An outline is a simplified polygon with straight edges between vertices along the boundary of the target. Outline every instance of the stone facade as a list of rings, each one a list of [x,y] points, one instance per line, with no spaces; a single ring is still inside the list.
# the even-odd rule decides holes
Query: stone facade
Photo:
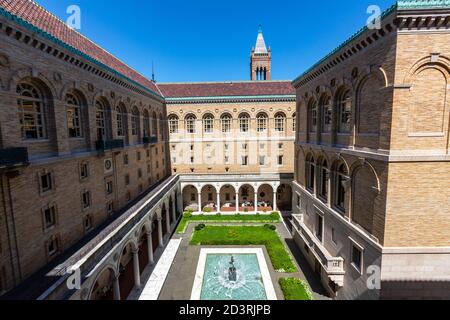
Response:
[[[297,92],[297,113],[299,121],[296,143],[294,198],[298,221],[295,236],[300,247],[318,273],[322,275],[323,282],[328,291],[339,299],[378,298],[449,298],[449,268],[436,268],[437,263],[447,265],[450,242],[449,145],[449,106],[448,102],[450,67],[448,57],[450,50],[449,9],[442,1],[442,8],[430,8],[425,4],[411,8],[408,1],[402,1],[385,13],[380,30],[365,30],[347,42],[294,81]],[[381,268],[381,290],[371,289],[373,266]],[[341,258],[343,262],[339,275],[326,264]]]
[[[134,81],[120,76],[106,68],[96,67],[92,61],[54,43],[51,39],[29,30],[26,25],[20,25],[0,15],[0,147],[2,154],[0,173],[1,188],[0,209],[0,293],[11,289],[53,260],[109,218],[170,175],[170,163],[164,99],[160,94],[149,89],[144,89]],[[34,114],[43,124],[43,134],[34,139],[35,130],[21,129],[21,123],[30,123],[27,117],[38,108],[22,118],[21,113],[27,114],[29,107],[29,103],[39,104],[40,115]],[[103,103],[104,110],[105,134],[98,137],[97,102]],[[72,107],[68,102],[69,95],[76,97],[79,120],[74,130]],[[126,109],[122,119],[123,129],[120,137],[117,126],[118,105]],[[22,154],[27,165],[14,158],[18,148],[26,148],[28,155]],[[25,101],[22,111],[18,101]],[[30,97],[28,92],[35,92],[36,96]],[[99,146],[100,139],[105,143]]]

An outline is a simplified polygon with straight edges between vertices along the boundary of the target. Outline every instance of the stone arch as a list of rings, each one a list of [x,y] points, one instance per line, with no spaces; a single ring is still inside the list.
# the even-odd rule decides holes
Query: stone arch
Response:
[[[346,85],[341,85],[336,91],[334,98],[334,109],[336,132],[345,133],[349,132],[351,129],[351,123],[353,115],[353,90],[352,86]]]
[[[445,125],[448,119],[447,112],[449,75],[448,70],[438,63],[429,63],[418,68],[411,78],[412,89],[409,93],[409,99],[412,103],[410,105],[408,124],[408,129],[409,133],[417,133],[421,134],[432,133],[442,133],[446,131]],[[433,87],[433,95],[429,94],[429,86]]]
[[[117,276],[117,271],[113,265],[106,265],[101,271],[97,273],[90,287],[88,297],[87,295],[87,300],[114,300],[114,290],[113,286],[114,281]],[[109,272],[106,274],[104,273]]]
[[[89,110],[88,101],[83,91],[79,87],[71,86],[66,88],[66,89],[62,91],[62,98],[66,103],[66,98],[68,95],[72,95],[76,97],[80,103],[80,108],[81,126],[80,124],[81,130],[81,137],[84,137],[87,144],[89,141],[89,133],[90,135],[89,126]]]
[[[53,101],[56,96],[55,90],[48,85],[52,85],[43,78],[32,76],[26,76],[20,79],[14,79],[15,86],[14,89],[17,95],[19,90],[24,93],[21,98],[17,99],[16,107],[18,112],[19,128],[20,126],[20,118],[23,117],[25,123],[25,115],[30,115],[34,117],[34,130],[23,130],[22,135],[28,139],[49,139],[51,142],[50,148],[56,148],[55,142],[56,140],[56,128],[55,107]],[[23,101],[27,100],[29,96],[31,101],[37,101],[32,103],[36,108],[30,112],[28,107],[26,108],[22,105]],[[30,94],[30,92],[34,92],[34,94]],[[39,122],[43,125],[38,125]]]
[[[292,205],[293,191],[291,185],[287,183],[281,183],[277,188],[276,206],[279,211],[284,211],[291,212],[292,210]]]
[[[59,96],[62,100],[64,98],[66,94],[73,90],[80,92],[81,96],[82,94],[85,100],[86,100],[86,104],[88,104],[87,94],[84,91],[82,87],[82,85],[80,81],[70,81],[66,83],[65,83],[59,91]]]
[[[385,108],[385,106],[379,102],[384,102],[386,97],[384,97],[385,93],[382,89],[386,88],[386,79],[384,74],[378,69],[377,69],[362,78],[358,84],[356,90],[356,113],[355,117],[357,133],[366,134],[380,134],[380,125],[381,115]]]
[[[147,233],[152,229],[149,228],[151,228],[148,223],[144,223],[140,228],[139,230],[140,230],[137,240],[137,245],[139,249],[138,253],[139,257],[139,266],[140,274],[142,274],[144,270],[149,263],[150,262],[148,253],[149,251],[148,245],[149,246]]]
[[[223,184],[219,186],[220,202],[221,207],[220,210],[225,212],[230,211],[236,211],[236,189],[234,185],[232,184]]]
[[[9,80],[9,91],[15,91],[18,84],[26,78],[38,80],[47,87],[48,92],[47,94],[53,98],[62,99],[58,91],[53,83],[44,75],[35,69],[33,68],[24,68],[18,70],[13,74]]]
[[[263,183],[259,184],[257,188],[258,200],[258,210],[261,211],[266,211],[268,212],[273,210],[274,190],[273,186],[270,183],[266,182],[268,183]]]
[[[380,193],[379,185],[379,181],[376,173],[371,165],[367,163],[360,163],[351,169],[351,220],[373,235],[375,235],[374,225],[376,212],[375,213],[376,205],[376,199]]]
[[[183,208],[184,211],[191,209],[194,211],[198,211],[199,210],[198,205],[198,195],[199,191],[196,185],[194,184],[189,184],[182,186],[182,190]]]
[[[216,208],[217,196],[217,191],[216,187],[212,184],[206,184],[201,187],[201,201],[202,199],[201,207],[201,211],[207,210],[212,211],[218,211],[221,209]]]
[[[238,195],[239,211],[250,211],[248,212],[254,211],[254,205],[255,207],[254,199],[255,189],[257,188],[250,183],[244,183],[239,185],[238,190]]]
[[[442,69],[446,71],[447,78],[450,72],[450,58],[444,55],[440,55],[435,58],[434,59],[432,55],[428,55],[419,59],[411,66],[409,70],[406,74],[403,81],[404,84],[411,84],[414,77],[421,69],[434,66]]]
[[[138,250],[138,246],[134,239],[130,239],[123,245],[120,252],[120,256],[117,263],[117,269],[119,272],[118,280],[119,282],[121,299],[124,300],[127,298],[134,286],[133,262],[133,251]]]

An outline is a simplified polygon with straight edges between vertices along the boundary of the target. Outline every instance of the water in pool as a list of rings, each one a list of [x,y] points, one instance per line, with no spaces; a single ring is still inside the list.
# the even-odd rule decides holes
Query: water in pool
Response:
[[[201,294],[201,300],[266,300],[267,298],[263,281],[258,261],[256,254],[207,254]]]

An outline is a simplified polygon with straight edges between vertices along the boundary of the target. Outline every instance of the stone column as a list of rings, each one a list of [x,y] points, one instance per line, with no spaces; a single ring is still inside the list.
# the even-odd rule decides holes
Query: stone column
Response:
[[[201,199],[201,192],[198,192],[198,212],[202,212]]]
[[[175,200],[176,199],[172,198],[172,223],[175,223],[176,221],[176,207]]]
[[[331,192],[332,188],[331,181],[331,173],[328,169],[326,172],[327,194],[327,203],[330,208],[331,206],[331,201],[332,197]]]
[[[132,252],[133,258],[133,262],[134,278],[135,286],[139,288],[141,286],[140,277],[139,259],[139,255],[138,254],[139,250],[133,250]]]
[[[277,207],[276,203],[277,199],[277,188],[276,186],[273,190],[273,211],[277,211]]]
[[[119,276],[114,275],[113,284],[113,296],[114,300],[121,300],[120,293]]]
[[[157,220],[158,221],[158,225],[159,245],[161,247],[163,247],[163,243],[162,228],[162,224],[161,219],[162,221],[161,217],[158,217]]]
[[[239,212],[239,194],[237,191],[236,196],[236,212]]]
[[[170,215],[169,209],[167,207],[166,212],[166,225],[167,231],[169,234],[171,230]]]
[[[149,264],[153,265],[152,264],[154,263],[153,250],[152,236],[152,232],[151,231],[146,233],[147,237],[147,246],[148,254]]]
[[[258,194],[256,190],[254,193],[254,210],[256,214],[258,211]]]
[[[220,212],[220,192],[218,192],[217,195],[217,210],[215,211]]]

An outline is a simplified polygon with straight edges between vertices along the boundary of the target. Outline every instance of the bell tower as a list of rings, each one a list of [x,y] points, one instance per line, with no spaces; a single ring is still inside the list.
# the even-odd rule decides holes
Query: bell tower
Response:
[[[260,25],[257,38],[256,45],[251,52],[251,60],[250,64],[251,80],[254,81],[262,81],[271,79],[271,52],[270,47],[267,49],[263,35],[261,26]]]

